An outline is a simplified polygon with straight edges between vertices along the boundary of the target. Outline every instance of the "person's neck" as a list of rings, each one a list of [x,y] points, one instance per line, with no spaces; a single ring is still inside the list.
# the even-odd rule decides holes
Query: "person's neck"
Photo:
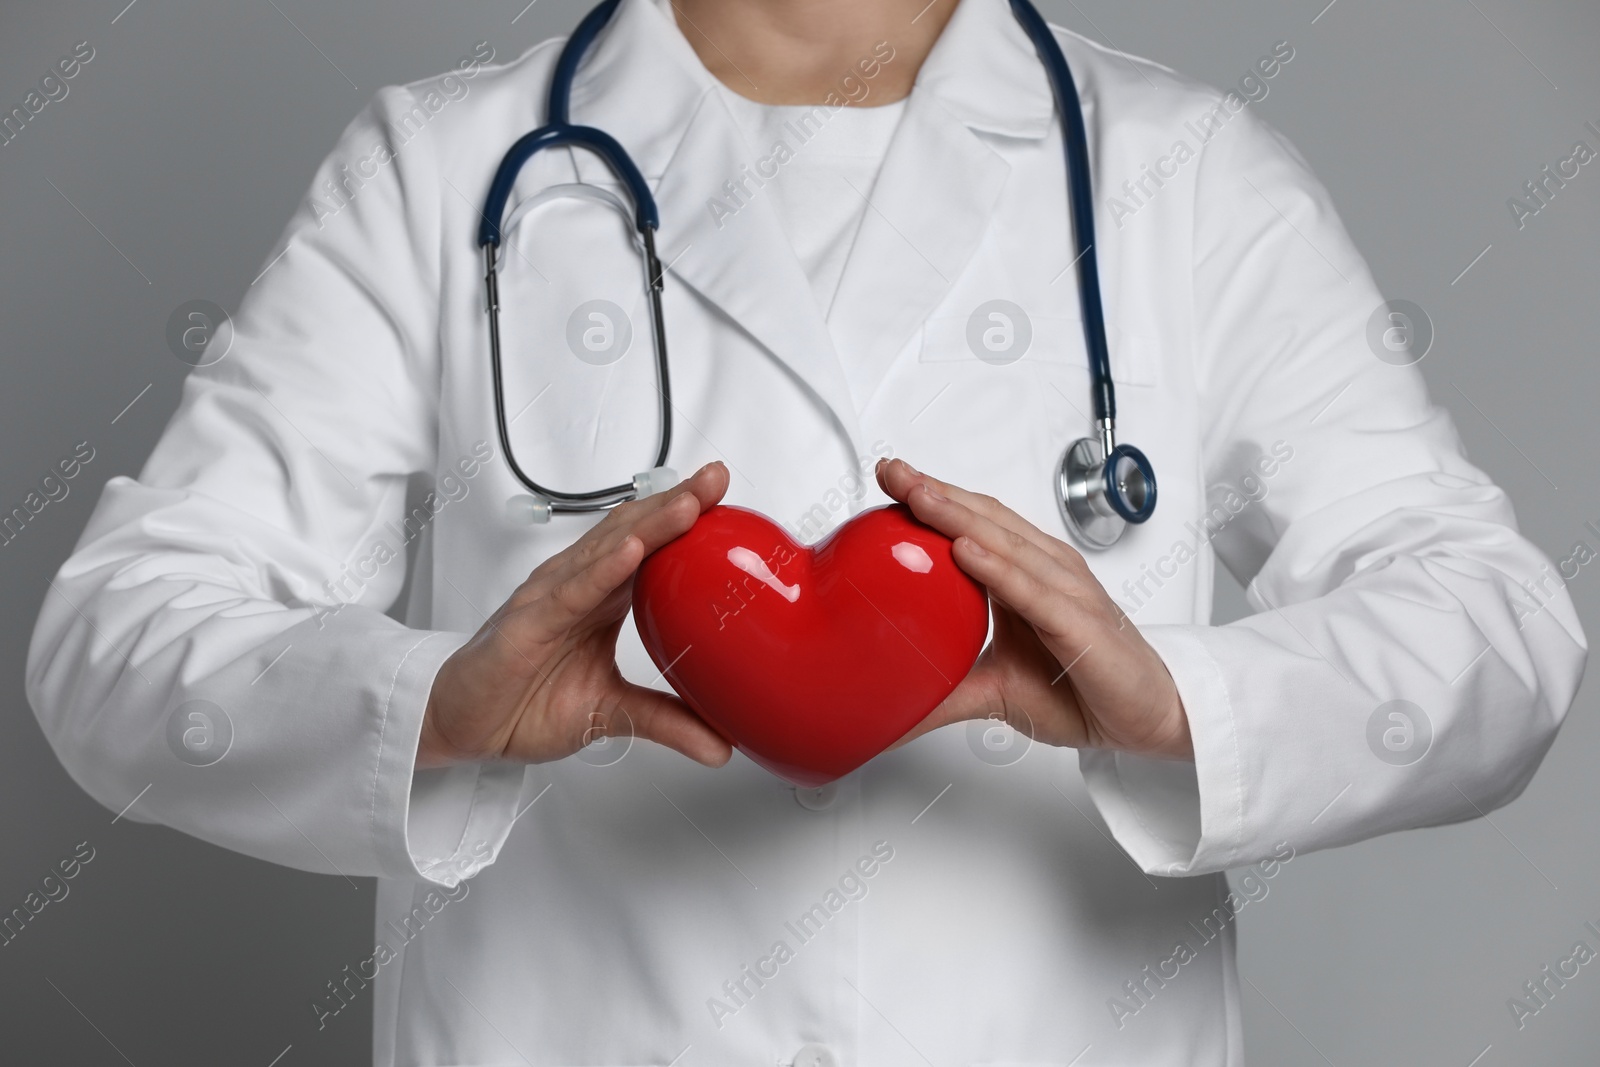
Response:
[[[763,104],[808,105],[831,103],[876,107],[908,96],[921,66],[950,17],[958,0],[771,0],[671,0],[677,23],[706,68],[733,92]]]

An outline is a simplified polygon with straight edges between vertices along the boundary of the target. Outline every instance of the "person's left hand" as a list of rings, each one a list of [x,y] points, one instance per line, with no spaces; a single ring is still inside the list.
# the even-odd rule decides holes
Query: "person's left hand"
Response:
[[[994,626],[991,643],[956,689],[895,747],[938,727],[972,719],[991,718],[1003,721],[1036,740],[1053,745],[1115,749],[1158,758],[1193,760],[1193,747],[1186,713],[1174,682],[1163,661],[1099,583],[1078,550],[1040,530],[997,501],[921,474],[903,460],[884,460],[877,467],[877,480],[887,495],[909,506],[919,520],[953,539],[955,563],[988,590]]]

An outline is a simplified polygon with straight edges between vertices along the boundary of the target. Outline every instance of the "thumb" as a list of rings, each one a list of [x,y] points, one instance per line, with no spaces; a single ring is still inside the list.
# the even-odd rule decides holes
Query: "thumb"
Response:
[[[652,741],[674,750],[701,764],[712,767],[721,767],[731,759],[732,749],[728,741],[676,696],[629,682],[623,682],[613,712],[606,719],[606,736],[633,736]]]
[[[921,721],[887,750],[893,751],[934,730],[965,721],[985,718],[993,711],[998,711],[1003,706],[998,696],[998,673],[984,656],[978,662],[952,692]]]

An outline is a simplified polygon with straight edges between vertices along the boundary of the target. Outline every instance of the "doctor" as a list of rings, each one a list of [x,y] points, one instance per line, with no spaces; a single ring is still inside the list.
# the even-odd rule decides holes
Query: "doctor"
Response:
[[[559,41],[504,65],[383,90],[346,131],[239,311],[231,353],[188,378],[180,408],[139,478],[114,478],[44,604],[29,655],[29,697],[61,761],[98,801],[128,813],[279,864],[380,880],[373,952],[335,975],[306,975],[307,1018],[326,1028],[364,997],[374,1004],[378,1065],[1214,1065],[1241,1063],[1233,916],[1299,855],[1396,830],[1469,818],[1518,796],[1552,740],[1580,678],[1586,645],[1568,597],[1412,369],[1376,359],[1365,337],[1380,294],[1302,157],[1229,95],[1056,30],[1081,94],[1094,168],[1099,259],[1124,439],[1138,442],[1162,476],[1159,510],[1103,552],[1072,542],[1052,493],[1062,447],[1093,429],[1059,124],[1038,55],[1003,0],[624,0],[576,73],[572,115],[625,145],[658,199],[675,428],[668,465],[692,474],[683,485],[611,511],[519,525],[506,505],[520,491],[497,439],[477,229],[483,194],[508,144],[539,124]],[[992,592],[994,640],[976,670],[915,737],[834,786],[797,792],[730,750],[660,683],[624,614],[633,569],[719,499],[763,511],[809,541],[890,497],[957,540],[957,561]],[[530,209],[501,248],[508,430],[520,465],[560,487],[609,486],[643,468],[659,433],[647,302],[629,227],[601,203],[564,197]],[[511,209],[559,183],[619,188],[587,152],[544,152],[519,175]],[[1253,618],[1209,627],[1216,561],[1248,585]],[[384,614],[409,584],[404,625]],[[1244,867],[1236,896],[1219,872]]]

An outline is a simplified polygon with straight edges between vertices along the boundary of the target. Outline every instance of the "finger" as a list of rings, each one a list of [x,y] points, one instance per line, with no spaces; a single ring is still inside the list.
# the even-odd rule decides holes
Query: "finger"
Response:
[[[911,493],[919,484],[930,486],[947,498],[954,500],[992,522],[1026,538],[1065,566],[1076,568],[1086,566],[1081,554],[1070,545],[1048,534],[993,497],[973,492],[923,473],[902,459],[880,461],[877,472],[880,487],[894,499],[906,504]]]
[[[572,545],[536,568],[512,595],[514,600],[536,599],[616,548],[626,536],[638,536],[648,554],[688,530],[700,513],[715,505],[726,492],[729,480],[727,469],[721,462],[713,462],[702,467],[684,482],[669,491],[619,505],[608,512],[604,519]]]
[[[690,518],[718,502],[726,491],[728,480],[727,470],[721,462],[713,462],[703,466],[683,482],[664,492],[626,502],[611,509],[599,524],[581,538],[575,545],[584,545],[586,551],[596,554],[608,551],[617,541],[631,533],[639,535],[650,548],[652,536],[658,531],[662,514],[678,509],[679,518],[675,521],[669,520],[666,525],[673,527],[681,523],[682,510],[694,505],[689,512]],[[585,542],[593,542],[592,549]]]
[[[644,554],[648,555],[688,531],[700,515],[720,501],[728,486],[728,474],[725,466],[718,461],[703,467],[690,479],[667,493],[624,504],[613,510],[614,524],[595,540],[597,547],[590,551],[591,558],[609,550],[627,536],[637,537],[644,546]]]
[[[728,469],[720,462],[709,462],[682,485],[674,486],[659,504],[654,497],[638,502],[644,507],[619,517],[619,524],[612,536],[632,534],[645,544],[645,556],[688,531],[695,521],[719,503],[728,489]]]
[[[508,627],[514,630],[514,640],[525,637],[537,641],[564,633],[588,616],[632,576],[644,558],[644,546],[638,537],[630,535],[625,537],[609,552],[593,560],[581,570],[556,581],[539,595],[516,608],[507,620]],[[531,625],[537,630],[535,634],[526,634],[524,628]]]
[[[609,550],[611,545],[630,535],[639,537],[647,555],[686,532],[700,515],[721,501],[729,485],[728,469],[720,461],[705,465],[685,482],[665,493],[620,505],[608,517],[612,524],[600,535],[598,552]]]
[[[1031,539],[1051,539],[1046,534],[994,498],[970,491],[921,472],[902,459],[880,461],[877,473],[880,485],[888,495],[902,502],[908,502],[909,494],[919,485],[929,485],[943,495],[960,503],[994,522]]]
[[[998,671],[981,659],[951,693],[922,720],[890,747],[889,751],[899,748],[924,735],[942,727],[970,720],[986,718],[1003,708],[1003,701],[999,700]]]
[[[677,503],[685,496],[695,497],[700,510],[708,509],[720,501],[728,488],[729,478],[726,466],[719,460],[701,466],[688,478],[666,491],[630,501],[611,510],[600,528],[619,529],[625,532],[657,511]]]
[[[698,494],[692,489],[685,488],[682,492],[675,492],[672,498],[649,509],[623,515],[615,529],[607,535],[615,541],[631,536],[640,539],[647,555],[689,530],[703,510]]]
[[[619,714],[613,717],[630,723],[634,735],[666,746],[701,764],[712,767],[721,767],[731,759],[732,747],[723,737],[675,696],[653,689],[624,682],[624,691],[619,704]]]
[[[1053,582],[1043,579],[1038,572],[1008,555],[991,551],[976,538],[963,534],[954,539],[952,553],[961,569],[984,586],[991,594],[1043,634],[1053,638],[1070,641],[1078,627],[1076,623],[1087,617],[1080,609],[1081,600],[1069,582]]]
[[[702,511],[707,510],[721,501],[730,486],[730,475],[725,464],[720,461],[714,461],[703,466],[684,484],[694,493],[700,502]]]
[[[977,543],[988,552],[1003,557],[1035,578],[1040,584],[1067,592],[1076,592],[1082,579],[1054,556],[1023,535],[984,516],[953,499],[945,497],[926,484],[920,484],[909,495],[909,505],[916,517],[952,539],[965,537]]]

